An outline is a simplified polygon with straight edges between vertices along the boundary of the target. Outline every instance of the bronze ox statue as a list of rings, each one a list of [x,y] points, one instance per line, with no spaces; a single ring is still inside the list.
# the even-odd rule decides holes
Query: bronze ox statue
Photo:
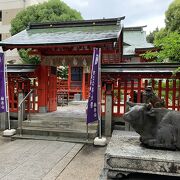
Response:
[[[180,151],[180,113],[179,111],[169,110],[165,108],[154,108],[149,104],[145,104],[128,102],[126,103],[130,106],[129,111],[125,113],[123,117],[125,121],[130,123],[130,124],[139,135],[140,133],[140,140],[142,143],[144,145],[151,148],[167,149],[174,150],[179,149]]]

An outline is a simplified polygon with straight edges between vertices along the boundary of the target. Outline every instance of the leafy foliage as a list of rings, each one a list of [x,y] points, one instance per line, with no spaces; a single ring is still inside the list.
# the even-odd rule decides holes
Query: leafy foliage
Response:
[[[153,52],[152,51],[148,51],[144,54],[141,54],[142,57],[146,59],[151,60],[157,59],[158,53],[157,51]]]
[[[154,42],[155,36],[156,33],[159,32],[158,26],[154,31],[150,32],[149,36],[148,34],[146,38],[147,42],[152,43]]]
[[[154,41],[160,40],[168,35],[168,33],[166,29],[165,28],[161,28],[158,32],[155,33]],[[153,41],[153,43],[154,43],[154,42]]]
[[[148,52],[142,55],[143,57],[147,59],[152,59],[161,62],[180,62],[180,25],[179,27],[180,21],[180,1],[178,0],[174,0],[170,5],[168,9],[165,14],[166,16],[165,23],[166,21],[166,27],[161,29],[159,32],[155,32],[154,40],[153,44],[154,42],[155,47],[159,48],[159,51],[153,52]],[[176,72],[180,72],[180,68],[179,67],[176,71]]]
[[[19,52],[20,57],[22,58],[24,63],[29,64],[39,64],[40,62],[40,58],[37,56],[29,56],[29,54],[28,54],[31,49],[26,50],[24,49],[20,49]]]
[[[68,66],[61,66],[58,68],[57,75],[57,76],[63,79],[67,79],[68,77]]]
[[[158,52],[148,52],[143,55],[146,59],[155,59],[160,62],[168,61],[169,62],[180,62],[180,37],[179,33],[175,32],[170,32],[172,33],[168,33],[168,35],[164,37],[159,39],[155,39],[154,43],[156,47],[160,47],[160,51]]]
[[[59,0],[50,0],[47,2],[45,2],[41,4],[31,6],[18,13],[15,18],[11,21],[11,34],[14,35],[23,30],[27,28],[28,24],[34,22],[32,23],[46,22],[53,22],[64,21],[73,20],[82,19],[82,17],[80,13],[73,9],[72,9],[63,2]]]
[[[163,60],[168,58],[170,62],[180,62],[180,34],[176,32],[170,32],[168,35],[163,38],[159,39],[155,39],[155,46],[160,47],[161,49],[158,54],[158,58],[160,61],[164,61]]]
[[[175,31],[180,32],[180,0],[174,0],[170,5],[168,9],[165,14],[166,16],[165,22],[166,24],[166,29],[169,31]]]
[[[30,23],[51,22],[66,21],[73,20],[82,19],[82,17],[80,13],[73,9],[72,9],[63,2],[60,0],[50,0],[47,2],[45,2],[41,4],[31,6],[24,10],[18,13],[15,18],[11,21],[11,34],[14,35],[23,30],[27,28],[29,23],[32,22]],[[20,56],[24,62],[24,63],[33,64],[38,64],[40,61],[39,57],[37,56],[30,57],[28,54],[29,49],[26,53],[26,50],[20,50],[19,52]]]

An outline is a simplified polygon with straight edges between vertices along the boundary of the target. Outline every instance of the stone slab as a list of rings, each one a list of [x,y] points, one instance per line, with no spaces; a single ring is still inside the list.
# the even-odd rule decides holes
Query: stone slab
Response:
[[[91,145],[85,145],[82,149],[75,157],[73,160],[59,176],[56,180],[95,180],[99,179],[99,175],[104,165],[104,152],[105,154],[106,147],[98,147]]]
[[[33,180],[48,179],[50,178],[51,180],[56,179],[59,174],[72,160],[80,150],[83,146],[83,144],[71,143],[60,142],[56,141],[32,140],[14,140],[16,141],[11,141],[0,146],[0,179],[7,180],[22,180],[20,179]]]
[[[116,171],[127,172],[129,173],[134,172],[154,174],[173,176],[180,176],[180,152],[178,151],[158,150],[152,149],[148,149],[144,147],[140,144],[139,137],[139,136],[136,132],[118,131],[113,131],[112,137],[108,145],[105,155],[105,168],[111,171]]]
[[[57,141],[67,142],[76,143],[91,144],[93,144],[93,139],[81,138],[74,138],[66,137],[52,136],[48,136],[32,135],[19,135],[17,134],[11,137],[12,140],[20,139],[24,139],[39,140]]]

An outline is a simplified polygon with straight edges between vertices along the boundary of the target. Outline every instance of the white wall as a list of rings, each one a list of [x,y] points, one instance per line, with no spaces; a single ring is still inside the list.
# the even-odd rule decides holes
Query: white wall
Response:
[[[1,25],[0,23],[0,34],[7,33],[9,32],[10,28],[10,24],[8,25]]]
[[[0,0],[0,10],[13,9],[20,8],[24,8],[31,5],[41,3],[46,1],[48,0]]]
[[[24,0],[0,0],[0,10],[14,9],[19,8],[24,8]]]

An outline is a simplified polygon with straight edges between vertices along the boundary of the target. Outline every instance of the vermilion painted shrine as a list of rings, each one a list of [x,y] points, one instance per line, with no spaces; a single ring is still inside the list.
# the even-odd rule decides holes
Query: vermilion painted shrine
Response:
[[[121,22],[125,17],[119,17],[121,18],[90,20],[77,21],[54,23],[30,24],[27,29],[0,43],[4,51],[15,48],[19,49],[23,48],[26,49],[31,48],[31,55],[38,55],[42,61],[39,66],[31,65],[8,65],[8,76],[10,103],[10,112],[17,112],[18,102],[18,93],[23,91],[26,95],[31,89],[35,89],[32,95],[27,101],[26,111],[35,112],[51,112],[57,110],[57,94],[62,93],[67,94],[69,99],[73,99],[74,94],[80,93],[83,100],[87,100],[89,93],[89,85],[93,48],[98,47],[102,49],[102,115],[105,111],[106,107],[105,94],[111,94],[113,98],[112,105],[112,115],[114,118],[119,117],[125,112],[125,103],[130,97],[133,102],[135,98],[134,92],[137,93],[136,101],[141,102],[141,93],[147,85],[151,85],[160,98],[164,97],[168,108],[180,110],[180,82],[179,84],[180,74],[172,75],[172,73],[180,64],[166,64],[148,63],[139,55],[149,50],[155,50],[154,46],[146,42],[145,33],[143,27],[122,27]],[[68,80],[56,78],[57,66],[64,66],[68,66]]]

